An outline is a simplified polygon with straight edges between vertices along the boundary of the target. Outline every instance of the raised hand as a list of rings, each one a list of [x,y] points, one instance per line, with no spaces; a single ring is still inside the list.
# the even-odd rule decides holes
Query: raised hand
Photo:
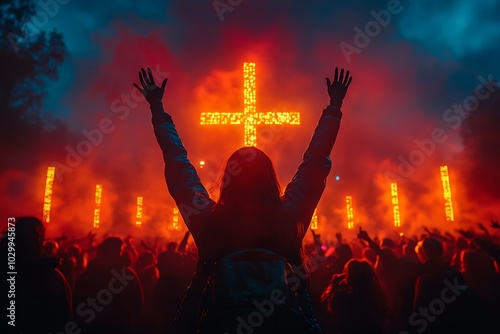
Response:
[[[490,234],[488,230],[483,224],[479,222],[478,225],[479,229],[483,231],[485,236],[491,237],[490,236]]]
[[[188,239],[190,235],[190,233],[191,232],[187,231],[184,236],[181,242],[178,247],[177,251],[181,253],[184,253],[187,245]]]
[[[339,76],[338,69],[339,68],[335,68],[335,74],[332,83],[329,78],[326,78],[327,90],[330,97],[330,105],[338,109],[340,109],[342,105],[342,102],[347,92],[349,86],[352,80],[352,78],[349,71],[346,72],[344,77],[344,69],[342,68]]]
[[[150,104],[161,102],[164,92],[165,88],[168,78],[164,79],[161,86],[156,85],[151,69],[148,66],[147,73],[143,67],[140,72],[138,72],[140,81],[142,88],[135,83],[133,83],[134,87],[139,90]]]
[[[368,242],[372,241],[371,240],[371,239],[368,234],[367,231],[363,230],[362,229],[360,226],[359,230],[359,234],[358,232],[357,238],[364,240]]]
[[[450,240],[454,240],[455,238],[454,237],[450,232],[446,231],[445,234],[449,239],[450,237]]]
[[[333,275],[333,276],[331,280],[331,284],[332,283],[334,287],[338,287],[343,281],[345,279],[345,275],[343,274],[337,274]]]
[[[468,239],[472,239],[474,238],[474,234],[473,231],[470,230],[466,231],[462,229],[457,229],[457,232],[465,238]]]

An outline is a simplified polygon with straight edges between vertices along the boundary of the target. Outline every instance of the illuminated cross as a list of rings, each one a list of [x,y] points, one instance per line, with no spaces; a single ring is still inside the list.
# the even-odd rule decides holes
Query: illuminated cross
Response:
[[[257,146],[257,134],[256,125],[263,124],[269,125],[274,124],[289,124],[296,125],[300,124],[300,112],[267,112],[261,113],[256,111],[256,86],[255,63],[247,63],[245,62],[243,66],[244,88],[244,111],[235,113],[225,112],[203,112],[201,115],[200,124],[225,125],[229,124],[234,125],[244,124],[244,146]]]

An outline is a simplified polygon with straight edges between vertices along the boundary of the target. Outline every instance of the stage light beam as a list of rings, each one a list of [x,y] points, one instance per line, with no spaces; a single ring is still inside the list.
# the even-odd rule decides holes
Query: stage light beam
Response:
[[[173,227],[175,230],[179,230],[179,211],[177,207],[174,207],[173,210]]]
[[[440,166],[440,172],[443,189],[443,194],[445,202],[445,212],[446,220],[450,222],[454,222],[454,213],[453,208],[451,188],[450,186],[449,173],[448,166],[444,165],[445,166]]]
[[[397,183],[391,183],[391,193],[393,209],[393,213],[394,225],[395,227],[399,227],[401,226],[400,215],[399,203],[398,192]]]
[[[313,230],[317,230],[318,228],[318,224],[317,207],[314,211],[311,221],[310,228]]]
[[[352,201],[352,196],[348,195],[347,197],[346,195],[346,207],[347,221],[348,229],[352,229],[354,226],[354,219]]]
[[[142,226],[143,208],[143,198],[142,196],[138,196],[137,198],[136,205],[136,227],[140,227]]]
[[[102,192],[103,188],[101,184],[96,184],[95,197],[95,205],[93,223],[93,228],[99,229],[100,225],[100,213],[102,198]]]
[[[50,213],[52,201],[53,185],[55,174],[55,167],[48,167],[47,170],[45,188],[44,195],[43,216],[43,220],[46,224],[50,222]]]

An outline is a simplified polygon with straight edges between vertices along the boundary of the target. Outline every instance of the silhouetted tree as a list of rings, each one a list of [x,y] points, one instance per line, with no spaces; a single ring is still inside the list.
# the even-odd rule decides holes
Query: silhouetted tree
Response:
[[[0,141],[1,155],[10,157],[2,165],[2,169],[17,165],[21,162],[29,164],[29,160],[20,159],[18,154],[22,154],[25,148],[35,145],[44,134],[44,125],[50,123],[53,131],[60,133],[63,128],[62,124],[53,120],[47,115],[42,116],[42,104],[46,91],[46,84],[48,79],[57,79],[57,68],[66,58],[68,54],[62,34],[55,31],[48,33],[36,27],[43,28],[37,21],[33,21],[38,11],[42,12],[42,8],[32,0],[2,0],[0,4],[0,65],[1,78],[0,83],[0,129],[4,140]]]

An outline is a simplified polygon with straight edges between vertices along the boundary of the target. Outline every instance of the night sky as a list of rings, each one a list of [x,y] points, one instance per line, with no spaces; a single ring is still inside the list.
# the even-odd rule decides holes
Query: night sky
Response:
[[[283,189],[294,174],[321,112],[329,100],[325,85],[325,76],[332,77],[335,66],[350,69],[354,79],[344,101],[342,126],[332,154],[333,167],[318,209],[320,233],[333,236],[337,230],[346,232],[345,195],[352,195],[355,226],[367,227],[376,233],[392,233],[391,181],[398,181],[403,232],[419,232],[422,225],[452,229],[500,218],[500,130],[500,92],[493,82],[500,81],[500,3],[495,0],[467,1],[327,1],[203,0],[151,1],[115,0],[111,1],[72,1],[61,5],[41,29],[61,32],[70,55],[58,69],[59,79],[47,81],[42,113],[47,134],[54,129],[54,119],[64,124],[60,136],[52,134],[40,139],[24,134],[33,144],[20,152],[13,141],[5,157],[23,157],[20,162],[0,169],[1,217],[30,214],[41,217],[46,168],[55,162],[59,167],[54,185],[52,216],[49,232],[86,233],[92,226],[95,184],[103,183],[102,231],[120,235],[134,230],[136,196],[144,196],[144,234],[180,235],[171,226],[173,202],[167,191],[163,177],[163,160],[153,134],[147,102],[136,100],[132,82],[138,82],[137,71],[148,65],[158,74],[169,77],[163,102],[166,110],[171,114],[194,165],[203,159],[207,163],[199,172],[206,187],[210,188],[230,154],[243,144],[243,126],[200,126],[200,112],[211,111],[241,112],[243,108],[243,62],[256,62],[257,111],[296,111],[301,113],[301,126],[260,126],[258,144],[273,160]],[[449,166],[456,222],[446,222],[439,168],[442,164]],[[85,156],[67,158],[104,121],[108,129]]]

